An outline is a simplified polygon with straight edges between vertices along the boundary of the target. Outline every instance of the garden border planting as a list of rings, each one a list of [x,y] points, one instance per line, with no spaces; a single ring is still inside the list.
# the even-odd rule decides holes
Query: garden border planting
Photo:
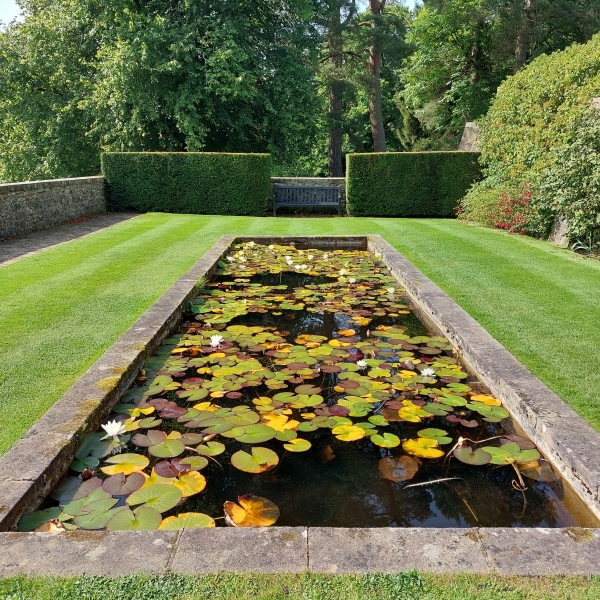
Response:
[[[111,575],[138,572],[165,572],[197,573],[221,571],[288,572],[398,572],[414,568],[434,572],[485,572],[494,570],[503,574],[600,574],[600,567],[595,557],[600,549],[600,530],[579,528],[559,529],[436,529],[414,528],[350,529],[318,528],[216,529],[138,532],[70,532],[57,534],[11,532],[23,512],[35,509],[64,473],[72,459],[77,440],[84,431],[94,431],[132,381],[143,362],[175,328],[200,279],[211,276],[219,259],[234,242],[292,243],[305,247],[368,249],[383,259],[393,276],[404,286],[418,316],[429,326],[446,335],[466,365],[499,397],[520,426],[596,516],[600,518],[600,435],[522,365],[454,301],[378,235],[350,236],[224,236],[143,314],[0,461],[0,532],[0,576],[93,573]],[[138,559],[154,553],[152,561]]]

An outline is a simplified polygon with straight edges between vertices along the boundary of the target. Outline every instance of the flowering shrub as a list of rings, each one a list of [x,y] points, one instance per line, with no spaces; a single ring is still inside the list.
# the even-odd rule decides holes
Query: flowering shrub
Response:
[[[522,235],[530,233],[530,223],[532,220],[533,212],[531,204],[532,196],[533,195],[528,184],[524,184],[521,189],[516,192],[510,191],[501,193],[499,202],[497,204],[494,211],[488,215],[493,227],[506,230],[512,233],[517,233]]]

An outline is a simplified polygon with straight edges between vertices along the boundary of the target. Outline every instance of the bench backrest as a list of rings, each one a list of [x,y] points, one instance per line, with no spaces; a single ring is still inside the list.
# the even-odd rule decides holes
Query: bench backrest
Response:
[[[338,186],[291,186],[276,184],[274,185],[275,201],[276,204],[290,204],[325,205],[338,205],[340,201],[340,190]]]

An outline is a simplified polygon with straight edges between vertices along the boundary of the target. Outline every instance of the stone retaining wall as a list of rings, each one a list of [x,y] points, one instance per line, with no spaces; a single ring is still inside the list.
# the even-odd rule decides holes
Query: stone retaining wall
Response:
[[[104,178],[101,176],[89,177],[62,179],[16,183],[0,184],[0,240],[23,235],[57,225],[80,217],[107,212],[104,188]]]
[[[271,197],[274,196],[274,184],[288,185],[309,186],[336,186],[340,187],[340,191],[342,214],[346,213],[346,177],[271,177]],[[272,202],[269,209],[270,211],[272,208]]]

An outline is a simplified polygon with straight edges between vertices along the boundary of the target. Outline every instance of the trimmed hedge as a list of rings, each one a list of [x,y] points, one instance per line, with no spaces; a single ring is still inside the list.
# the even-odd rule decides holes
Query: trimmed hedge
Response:
[[[481,173],[478,162],[479,152],[416,152],[414,153],[388,153],[348,154],[347,159],[347,203],[348,213],[353,216],[410,217],[456,217],[456,209],[459,201],[474,182],[480,178]]]
[[[270,192],[271,163],[269,154],[201,153],[144,153],[133,152],[129,153],[106,153],[101,156],[102,172],[106,180],[108,192],[108,209],[114,211],[135,210],[143,212],[155,212],[261,216],[266,214]]]

